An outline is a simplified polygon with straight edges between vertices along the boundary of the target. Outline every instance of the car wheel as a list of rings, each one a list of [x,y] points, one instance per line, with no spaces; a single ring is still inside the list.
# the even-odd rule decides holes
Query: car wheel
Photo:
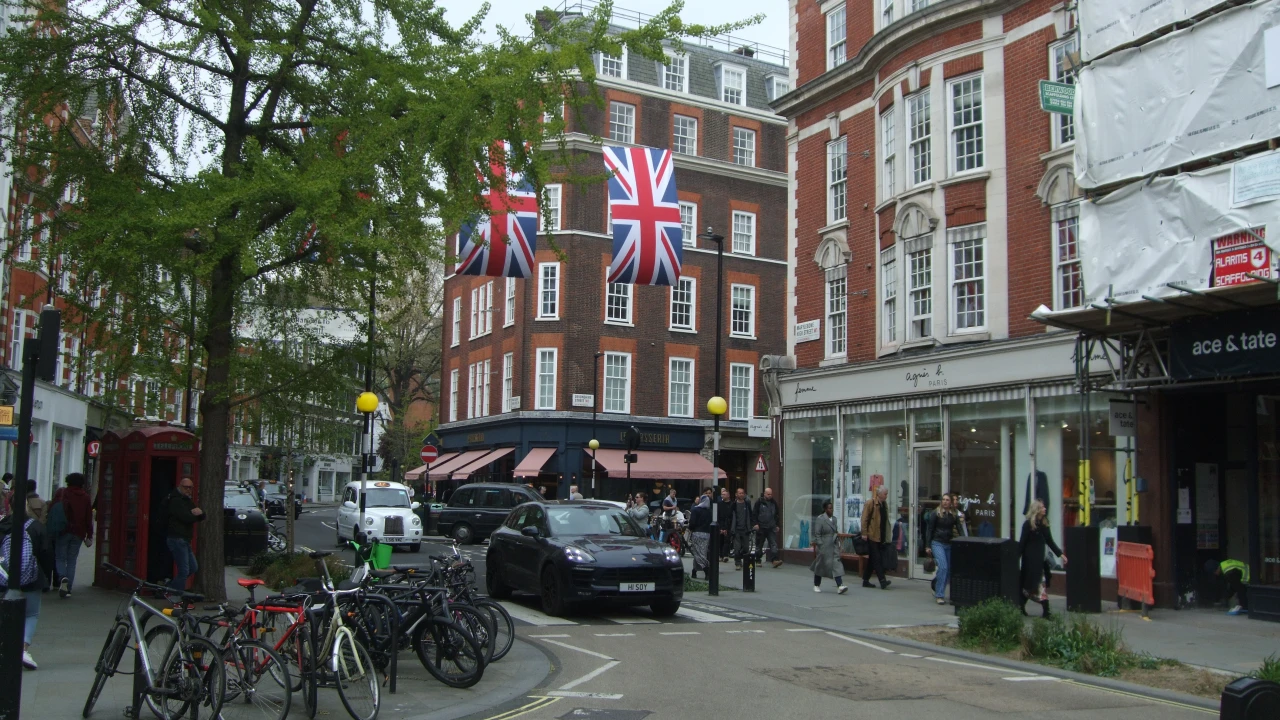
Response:
[[[680,607],[680,601],[668,599],[656,601],[650,605],[651,610],[656,617],[670,617],[676,614]]]
[[[541,596],[544,614],[556,617],[565,615],[567,611],[567,605],[562,595],[560,581],[553,567],[549,566],[543,570],[541,581]]]
[[[340,527],[335,523],[336,546],[343,546],[345,543],[344,539],[340,531]]]
[[[464,523],[457,523],[452,530],[452,537],[460,544],[471,544],[474,540],[474,534],[471,527]]]
[[[408,551],[412,553],[417,553],[420,551],[421,543],[411,543],[408,547]]]
[[[510,597],[512,593],[512,589],[506,585],[502,578],[498,567],[501,561],[500,557],[486,558],[486,589],[489,596],[495,599],[506,599]]]

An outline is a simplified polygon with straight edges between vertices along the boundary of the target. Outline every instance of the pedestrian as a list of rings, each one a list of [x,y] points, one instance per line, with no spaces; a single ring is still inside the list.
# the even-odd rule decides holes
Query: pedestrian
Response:
[[[931,541],[925,553],[933,558],[936,564],[936,572],[933,585],[936,604],[946,605],[946,587],[949,581],[949,570],[951,562],[951,539],[960,534],[959,519],[956,514],[954,496],[948,493],[943,495],[940,507],[929,515],[926,532],[926,537]]]
[[[719,493],[719,500],[715,501],[717,505],[716,514],[717,526],[720,536],[719,542],[720,562],[727,562],[730,558],[732,547],[731,536],[729,532],[731,501],[728,488],[721,487]]]
[[[176,568],[174,576],[167,585],[176,592],[186,591],[188,579],[198,571],[198,564],[191,547],[195,524],[206,519],[205,515],[193,500],[194,484],[190,477],[183,477],[167,499],[166,505],[168,513],[166,530],[168,547],[173,557]]]
[[[739,487],[730,508],[729,521],[729,529],[733,542],[734,559],[735,569],[741,570],[742,561],[749,552],[750,536],[754,526],[752,515],[751,506],[746,498],[745,490]]]
[[[30,647],[36,630],[41,607],[42,592],[49,587],[51,574],[54,570],[54,562],[49,541],[43,523],[29,516],[24,523],[24,538],[18,539],[21,550],[21,577],[17,579],[20,596],[26,598],[22,661],[23,666],[30,670],[36,670],[38,666],[30,653]],[[0,564],[0,591],[8,592],[9,588],[10,553],[12,548],[13,516],[0,519]]]
[[[1231,615],[1238,615],[1247,612],[1248,604],[1246,587],[1250,579],[1250,572],[1247,564],[1238,560],[1228,559],[1220,562],[1211,559],[1206,565],[1206,571],[1213,575],[1224,587],[1223,601],[1230,608],[1227,612]],[[1233,596],[1237,598],[1237,602],[1233,607],[1230,601]]]
[[[0,478],[0,484],[3,484],[0,488],[0,517],[9,516],[11,509],[10,505],[12,493],[12,484],[14,476],[13,473],[6,472]]]
[[[571,485],[569,488],[569,500],[582,500],[584,499],[583,495],[579,492],[579,487],[576,485]]]
[[[649,534],[650,516],[644,492],[637,492],[632,503],[628,513],[646,535]]]
[[[36,480],[27,480],[26,509],[27,516],[34,518],[43,525],[47,524],[48,505],[44,499],[39,497],[37,493],[37,485]]]
[[[1037,500],[1032,502],[1027,513],[1020,533],[1019,544],[1021,563],[1022,613],[1026,615],[1026,603],[1028,599],[1035,599],[1042,606],[1042,617],[1047,618],[1051,616],[1046,587],[1044,583],[1044,567],[1048,551],[1052,551],[1053,555],[1058,557],[1062,565],[1066,566],[1067,558],[1054,541],[1048,524],[1046,507],[1043,502]]]
[[[778,558],[777,529],[778,508],[770,487],[765,487],[762,496],[755,504],[753,514],[755,519],[756,545],[763,554],[764,559],[771,562],[774,568],[779,567],[783,562]]]
[[[711,501],[709,494],[702,494],[690,512],[690,522],[691,542],[693,554],[693,566],[691,578],[696,578],[700,569],[705,576],[709,568],[709,561],[708,554],[710,541]]]
[[[78,556],[81,546],[91,547],[93,539],[93,517],[90,498],[84,487],[86,478],[80,473],[71,473],[65,477],[65,486],[55,495],[53,515],[61,515],[62,528],[48,527],[53,542],[56,571],[59,578],[59,594],[61,598],[69,598],[74,584]]]
[[[833,517],[833,503],[828,500],[823,503],[823,513],[815,518],[811,530],[811,543],[815,550],[815,557],[810,566],[813,577],[813,588],[816,593],[821,593],[820,583],[824,577],[832,577],[836,584],[836,592],[841,595],[848,591],[843,582],[843,567],[837,551],[837,541],[838,527]]]
[[[878,579],[880,588],[885,590],[891,583],[884,575],[884,554],[890,546],[887,542],[890,536],[888,526],[887,489],[883,484],[875,489],[874,498],[864,506],[861,519],[862,534],[868,542],[868,561],[862,565],[862,587],[874,587],[870,580],[873,569]]]

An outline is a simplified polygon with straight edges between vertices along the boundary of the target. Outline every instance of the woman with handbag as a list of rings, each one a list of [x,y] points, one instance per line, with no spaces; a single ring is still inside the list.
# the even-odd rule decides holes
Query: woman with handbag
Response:
[[[1022,527],[1019,542],[1021,561],[1022,613],[1026,615],[1026,599],[1035,599],[1042,607],[1042,617],[1051,617],[1046,586],[1044,582],[1044,568],[1048,551],[1065,566],[1067,562],[1067,558],[1053,540],[1047,521],[1047,512],[1043,502],[1037,500],[1031,503]]]
[[[847,592],[847,587],[843,583],[843,568],[837,550],[837,541],[838,527],[833,517],[833,504],[830,500],[823,502],[823,513],[814,519],[811,544],[815,549],[815,558],[809,567],[814,576],[814,592],[821,592],[820,586],[823,577],[834,577],[838,595]]]
[[[705,577],[709,568],[708,549],[709,551],[711,514],[710,507],[710,495],[705,493],[699,497],[695,506],[691,507],[689,525],[693,558],[693,568],[690,577],[696,580],[698,571],[703,571]]]
[[[949,581],[949,569],[951,562],[951,539],[960,535],[960,520],[955,511],[955,500],[953,495],[948,493],[943,495],[940,507],[929,516],[926,529],[926,536],[931,542],[925,553],[931,558],[924,564],[927,572],[931,561],[935,566],[936,572],[933,584],[935,600],[938,605],[946,604],[946,588]]]

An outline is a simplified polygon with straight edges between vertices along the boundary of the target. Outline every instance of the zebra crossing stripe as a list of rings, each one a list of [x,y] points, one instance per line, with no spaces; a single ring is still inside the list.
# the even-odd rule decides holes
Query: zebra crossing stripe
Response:
[[[707,623],[736,622],[741,622],[733,618],[729,618],[683,607],[676,611],[677,616],[698,622]]]
[[[537,626],[568,626],[580,624],[568,619],[552,617],[540,611],[525,607],[519,604],[503,602],[502,605],[512,618]]]

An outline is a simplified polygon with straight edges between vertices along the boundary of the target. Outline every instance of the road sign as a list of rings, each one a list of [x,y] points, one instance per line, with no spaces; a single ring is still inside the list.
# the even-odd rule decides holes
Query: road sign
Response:
[[[763,454],[759,454],[755,468],[756,472],[767,472],[768,470],[766,461]]]
[[[432,445],[425,445],[420,452],[420,458],[424,463],[429,464],[435,461],[439,455],[437,448]]]
[[[582,407],[591,408],[595,406],[595,398],[594,394],[580,394],[574,393],[571,398],[571,405],[574,407]]]
[[[16,444],[18,433],[17,427],[12,425],[8,426],[0,426],[0,440],[8,440],[12,441]]]
[[[0,425],[8,426],[14,424],[14,406],[8,405],[0,406]]]
[[[633,464],[638,462],[638,454],[633,452],[634,453],[624,453],[624,463],[629,464]]]
[[[1070,115],[1074,113],[1075,85],[1066,83],[1054,82],[1046,80],[1039,80],[1039,87],[1040,105],[1044,111]]]
[[[100,447],[101,445],[99,441],[88,441],[86,448],[87,453],[90,458],[97,458],[100,452]]]

